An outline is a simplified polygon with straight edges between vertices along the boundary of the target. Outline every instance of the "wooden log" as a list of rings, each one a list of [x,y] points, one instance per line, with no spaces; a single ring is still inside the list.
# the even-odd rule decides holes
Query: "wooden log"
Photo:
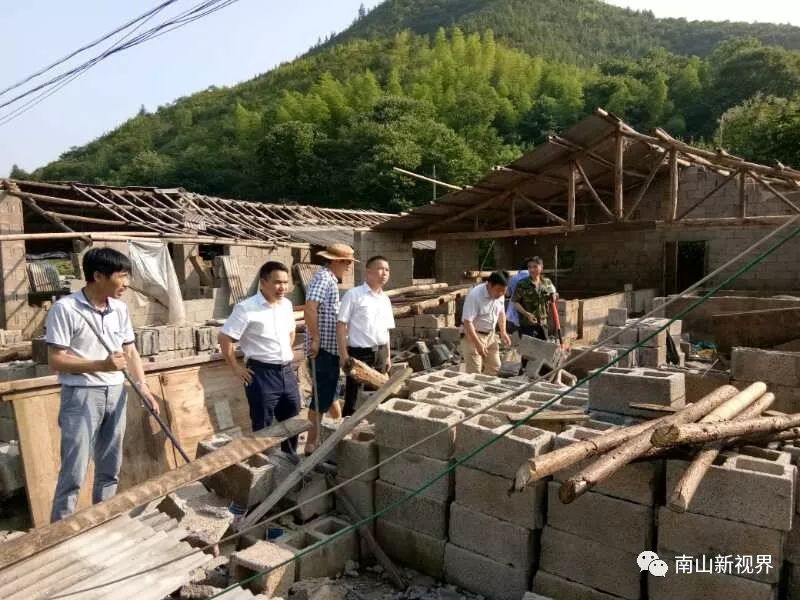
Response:
[[[441,305],[459,298],[468,294],[470,288],[465,288],[442,295],[435,298],[399,306],[393,306],[393,313],[395,317],[402,317],[423,314],[424,310],[431,308],[435,308]]]
[[[282,440],[307,430],[311,426],[308,421],[298,416],[264,429],[251,436],[235,439],[229,444],[196,460],[156,477],[152,478],[121,493],[108,500],[79,511],[60,521],[38,529],[0,545],[0,569],[20,561],[34,554],[99,525],[117,516],[168,494],[183,486],[211,475],[240,462],[253,455],[280,444]]]
[[[391,298],[411,292],[431,291],[443,289],[449,287],[448,283],[443,282],[441,283],[436,283],[415,285],[407,286],[386,291],[386,295]]]
[[[668,500],[668,507],[675,512],[685,512],[689,505],[701,481],[705,474],[719,455],[725,444],[721,442],[716,442],[701,449],[688,466],[675,486]],[[739,413],[732,417],[735,420],[743,420],[757,417],[773,403],[775,398],[774,394],[766,393]],[[706,416],[701,422],[713,422],[720,419],[719,410],[725,408],[726,404]]]
[[[569,175],[567,191],[567,223],[568,227],[573,228],[575,225],[576,201],[576,172],[575,161],[570,161],[569,166]]]
[[[746,420],[707,424],[700,424],[696,423],[663,425],[656,428],[652,433],[651,439],[654,445],[660,447],[668,447],[683,444],[693,444],[704,443],[741,436],[753,436],[757,434],[768,434],[780,432],[791,428],[800,427],[800,413],[794,413],[781,416],[760,417]]]
[[[344,421],[311,455],[304,459],[286,479],[278,485],[272,493],[249,513],[243,520],[240,530],[255,524],[304,478],[306,474],[312,471],[316,465],[324,461],[327,456],[334,450],[337,444],[363,420],[373,412],[381,403],[399,390],[405,381],[412,373],[411,369],[407,368],[397,372],[366,402],[360,406],[352,416]]]
[[[559,491],[559,496],[562,502],[566,504],[573,501],[598,483],[611,476],[621,468],[652,448],[651,438],[651,430],[646,430],[615,448],[563,483]],[[727,386],[723,386],[694,403],[672,415],[664,417],[662,423],[673,424],[692,423],[701,418],[722,404],[745,392],[739,392],[732,395],[728,394]]]
[[[516,473],[514,489],[519,491],[538,480],[553,474],[587,458],[615,448],[628,440],[645,432],[650,432],[657,426],[670,423],[671,415],[654,420],[641,423],[627,427],[616,429],[589,439],[579,441],[531,459],[520,467]],[[712,397],[717,398],[720,403],[732,397],[738,393],[738,389],[730,385],[726,385],[718,388],[702,399]]]
[[[346,374],[361,383],[369,385],[377,389],[383,386],[389,379],[388,375],[381,373],[358,359],[349,356],[345,370]]]
[[[407,589],[408,584],[393,562],[384,551],[372,534],[368,523],[365,523],[356,529],[368,546],[377,560],[384,569],[397,589],[402,590]],[[337,499],[342,505],[352,521],[356,524],[369,515],[361,515],[351,501],[345,489],[341,488],[334,491]],[[332,476],[328,475],[326,479],[330,488],[335,487],[336,481]]]

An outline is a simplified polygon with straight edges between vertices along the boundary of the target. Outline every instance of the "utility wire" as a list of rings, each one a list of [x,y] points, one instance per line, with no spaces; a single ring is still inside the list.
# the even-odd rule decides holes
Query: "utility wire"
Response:
[[[289,563],[388,512],[417,495],[432,485],[457,466],[468,460],[518,427],[528,422],[536,415],[615,364],[677,320],[704,303],[718,291],[751,269],[790,240],[800,236],[800,228],[796,230],[777,242],[743,267],[714,287],[697,301],[681,311],[664,325],[593,373],[552,397],[541,406],[514,423],[506,430],[492,438],[415,490],[376,513],[305,549],[290,559],[231,587],[227,588],[211,598],[216,598],[248,581]],[[298,509],[340,489],[427,441],[485,412],[530,388],[543,378],[539,376],[525,388],[504,394],[495,402],[423,438],[337,485],[281,512],[271,515],[263,521],[224,538],[218,544],[233,540],[249,531],[262,527],[264,523],[272,522]],[[598,347],[619,336],[626,329],[638,326],[642,321],[667,307],[715,277],[785,230],[800,222],[800,215],[789,218],[781,225],[685,290],[643,316],[613,336],[591,346],[574,358],[563,364],[560,368],[568,366]],[[178,557],[98,585],[85,589],[54,596],[53,600],[104,587],[144,574],[192,555],[213,548],[216,544],[210,544]]]

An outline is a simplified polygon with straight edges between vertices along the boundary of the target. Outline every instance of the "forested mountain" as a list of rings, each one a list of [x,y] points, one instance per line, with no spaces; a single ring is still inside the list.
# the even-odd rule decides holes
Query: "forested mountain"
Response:
[[[800,165],[800,52],[747,37],[731,37],[695,57],[655,47],[655,30],[688,48],[700,43],[699,24],[661,20],[587,0],[391,0],[362,17],[347,31],[298,59],[232,88],[210,88],[149,113],[144,110],[115,130],[34,172],[34,178],[116,184],[178,186],[215,195],[265,200],[288,199],[324,205],[399,210],[430,200],[430,187],[391,172],[394,165],[429,174],[454,183],[472,182],[490,167],[513,159],[554,131],[562,130],[601,105],[643,130],[659,125],[680,137],[702,143],[722,143],[731,151],[758,160]],[[799,38],[797,28],[723,23],[710,28],[705,38],[718,40],[741,31],[792,46]],[[531,44],[526,32],[541,30],[546,15],[550,20],[548,47]],[[592,26],[576,25],[576,8]],[[612,23],[624,23],[629,40],[613,28]],[[556,47],[571,48],[572,58]]]

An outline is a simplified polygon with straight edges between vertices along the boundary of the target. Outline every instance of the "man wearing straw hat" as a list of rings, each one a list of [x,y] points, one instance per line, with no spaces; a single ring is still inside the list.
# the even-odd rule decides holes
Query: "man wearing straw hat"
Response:
[[[356,261],[353,248],[345,244],[337,243],[316,254],[326,261],[323,267],[317,271],[309,284],[306,294],[305,313],[306,335],[306,352],[311,364],[311,370],[313,382],[313,395],[309,415],[312,426],[309,431],[306,446],[306,454],[312,452],[319,444],[319,426],[323,414],[327,412],[334,418],[342,417],[340,407],[335,401],[337,396],[340,370],[336,333],[336,328],[340,304],[338,284]]]

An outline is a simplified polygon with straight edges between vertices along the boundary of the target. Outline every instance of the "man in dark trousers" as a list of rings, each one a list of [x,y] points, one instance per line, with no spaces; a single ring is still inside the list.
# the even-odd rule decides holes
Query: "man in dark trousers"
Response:
[[[81,263],[87,284],[84,288],[57,301],[47,315],[45,340],[48,344],[48,364],[57,374],[62,387],[59,416],[61,464],[51,514],[51,522],[65,518],[74,512],[90,458],[94,458],[95,474],[92,495],[92,504],[111,499],[116,493],[122,460],[122,450],[126,421],[126,397],[123,369],[127,368],[157,413],[158,405],[147,388],[142,363],[134,344],[134,334],[127,305],[120,299],[127,287],[131,268],[130,260],[118,251],[107,248],[92,248],[85,253]],[[94,331],[102,335],[106,343],[114,351],[110,355]]]

